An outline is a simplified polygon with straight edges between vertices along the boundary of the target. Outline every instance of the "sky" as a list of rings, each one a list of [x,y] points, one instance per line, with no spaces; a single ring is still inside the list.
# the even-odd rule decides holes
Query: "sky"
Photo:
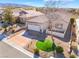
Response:
[[[45,2],[47,1],[51,1],[49,0],[0,0],[0,3],[9,3],[22,4],[33,6],[41,7],[45,6]],[[62,3],[61,3],[59,7],[68,8],[79,8],[79,0],[61,0]],[[51,0],[54,1],[60,1],[58,0]]]

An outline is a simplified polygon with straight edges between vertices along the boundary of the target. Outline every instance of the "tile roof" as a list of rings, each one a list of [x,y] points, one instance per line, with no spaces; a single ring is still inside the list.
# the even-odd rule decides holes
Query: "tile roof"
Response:
[[[38,16],[29,20],[27,20],[27,22],[31,22],[40,23],[44,23],[48,21],[48,18],[44,15],[40,15],[42,16]]]

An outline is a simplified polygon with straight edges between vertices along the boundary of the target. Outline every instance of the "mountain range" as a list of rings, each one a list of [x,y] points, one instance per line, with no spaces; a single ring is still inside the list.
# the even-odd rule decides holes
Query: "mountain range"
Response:
[[[7,6],[14,7],[34,7],[32,6],[21,4],[9,3],[0,3],[0,7],[9,7]]]

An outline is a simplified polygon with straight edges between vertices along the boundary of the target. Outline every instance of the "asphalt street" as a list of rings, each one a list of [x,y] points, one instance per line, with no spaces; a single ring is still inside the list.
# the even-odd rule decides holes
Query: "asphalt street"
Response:
[[[0,58],[30,58],[30,57],[21,52],[7,44],[1,41],[0,42]]]

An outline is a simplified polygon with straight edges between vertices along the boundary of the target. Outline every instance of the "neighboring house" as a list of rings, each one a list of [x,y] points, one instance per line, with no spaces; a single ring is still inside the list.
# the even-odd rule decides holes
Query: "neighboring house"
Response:
[[[17,12],[16,11],[12,13],[21,21],[19,22],[26,23],[26,20],[28,20],[35,17],[42,15],[43,15],[43,13],[35,11],[36,10],[21,10]]]
[[[1,9],[0,10],[0,20],[2,20],[3,14],[4,11]]]
[[[27,14],[29,14],[25,11],[20,11],[19,14],[20,19],[19,17],[20,21],[20,22],[25,23],[26,23],[27,18],[26,15]]]
[[[26,15],[27,14],[29,14],[25,11],[21,10],[13,10],[13,16],[17,18],[17,22],[25,23],[27,19],[25,18],[27,18]]]
[[[27,19],[26,14],[22,15],[20,15],[19,18],[20,22],[25,24]]]
[[[22,15],[29,14],[25,11],[21,11],[20,10],[19,15]]]
[[[27,13],[27,18],[34,17],[42,15],[44,15],[44,14],[38,11],[32,10],[25,10],[28,14]]]

